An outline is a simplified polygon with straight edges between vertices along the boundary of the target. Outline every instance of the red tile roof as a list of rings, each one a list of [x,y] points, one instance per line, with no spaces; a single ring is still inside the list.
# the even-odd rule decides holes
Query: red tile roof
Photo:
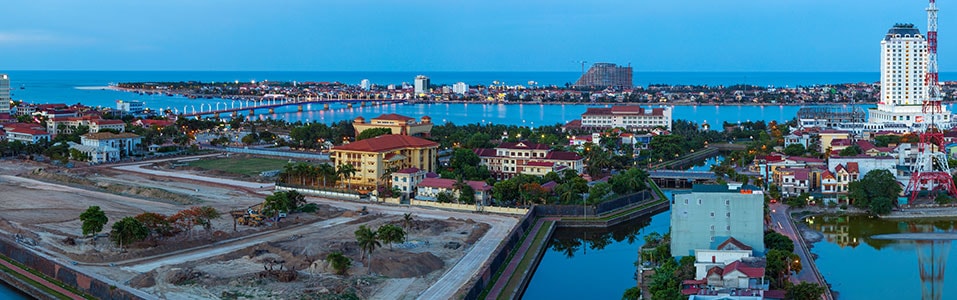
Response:
[[[91,122],[100,125],[109,125],[120,124],[124,124],[126,123],[121,120],[114,120],[102,119],[98,120],[94,120]]]
[[[851,140],[849,139],[835,139],[831,141],[831,146],[851,146],[852,144]]]
[[[362,140],[339,146],[332,147],[332,151],[348,151],[371,152],[382,152],[404,148],[419,148],[438,147],[438,143],[423,139],[404,135],[393,135],[383,135],[372,138]]]
[[[453,189],[455,184],[456,184],[456,180],[451,179],[437,178],[425,178],[417,185],[420,187],[429,187],[449,189]],[[493,188],[485,182],[481,181],[464,181],[476,191],[487,191]]]
[[[407,121],[411,120],[414,121],[415,119],[413,118],[397,114],[383,114],[379,116],[372,119],[386,120]]]
[[[404,174],[413,174],[418,172],[421,171],[417,168],[411,167],[413,168],[407,168],[397,171],[393,173]]]
[[[473,149],[473,151],[477,156],[482,157],[493,157],[497,156],[497,153],[495,149],[479,148],[475,149]]]
[[[866,140],[860,140],[856,142],[856,145],[861,148],[862,151],[867,151],[872,149],[876,149],[876,146],[870,142]]]
[[[822,179],[835,179],[835,176],[829,171],[825,170],[822,174]]]
[[[729,245],[733,245],[739,249],[744,250],[753,250],[753,248],[743,243],[732,237],[729,237],[729,238],[717,246],[717,250],[725,250],[725,247]]]
[[[49,133],[44,130],[43,131],[43,127],[37,124],[27,123],[12,123],[8,124],[5,124],[3,129],[7,132],[11,132],[32,135],[36,136],[39,135],[49,135]]]
[[[794,172],[794,176],[795,180],[802,181],[808,180],[809,176],[809,171],[806,169],[795,169]]]
[[[581,128],[582,126],[582,122],[579,118],[579,120],[573,120],[567,123],[566,123],[564,127],[569,128]]]
[[[847,171],[850,173],[859,173],[859,167],[857,162],[848,162],[847,165]]]
[[[551,148],[547,145],[543,144],[538,144],[525,141],[515,143],[511,142],[503,142],[494,148],[510,149],[521,150],[547,150]]]
[[[546,153],[545,159],[562,160],[580,160],[583,158],[577,154],[573,152],[557,151],[552,151],[547,154]]]
[[[723,277],[735,271],[739,271],[745,275],[749,278],[760,278],[764,276],[765,272],[765,268],[748,267],[739,261],[736,261],[724,267]]]

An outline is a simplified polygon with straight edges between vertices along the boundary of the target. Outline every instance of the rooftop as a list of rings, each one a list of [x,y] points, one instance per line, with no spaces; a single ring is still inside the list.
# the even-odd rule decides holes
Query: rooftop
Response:
[[[96,133],[89,133],[82,136],[83,138],[97,140],[121,139],[128,138],[139,138],[140,136],[132,133],[126,132],[116,134],[109,132],[98,132]]]
[[[761,193],[761,188],[751,185],[744,185],[738,186],[734,185],[730,187],[728,184],[696,184],[692,186],[692,192],[695,193],[749,193],[754,192]]]
[[[372,138],[362,140],[339,146],[332,147],[332,151],[347,151],[370,152],[382,152],[404,148],[420,148],[437,147],[439,144],[435,142],[415,137],[403,135],[383,135]]]

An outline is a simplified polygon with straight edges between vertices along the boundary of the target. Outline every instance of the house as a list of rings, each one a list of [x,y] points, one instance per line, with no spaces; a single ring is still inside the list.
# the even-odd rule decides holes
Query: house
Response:
[[[400,170],[410,168],[415,168],[428,172],[436,171],[437,162],[438,143],[415,137],[404,135],[393,135],[389,134],[362,140],[339,146],[333,147],[330,152],[330,158],[335,165],[350,164],[355,168],[356,172],[352,177],[345,179],[350,184],[366,191],[372,190],[381,185],[386,186],[392,176],[383,176],[391,170]]]
[[[56,134],[72,134],[79,126],[87,126],[90,133],[97,133],[104,129],[108,129],[118,132],[125,132],[125,124],[122,120],[108,119],[103,119],[98,116],[83,116],[81,117],[71,117],[47,120],[47,131]]]
[[[639,106],[613,106],[610,108],[587,108],[586,112],[581,115],[581,128],[586,129],[596,129],[621,128],[632,130],[651,130],[655,128],[664,128],[667,130],[672,130],[672,108],[668,107],[646,109]]]
[[[846,131],[832,130],[823,130],[818,133],[820,140],[820,149],[817,150],[821,153],[827,153],[829,148],[832,148],[832,142],[835,140],[844,139],[848,140],[851,139],[851,133]]]
[[[442,193],[447,193],[458,199],[460,195],[459,190],[455,188],[457,181],[452,179],[436,178],[424,178],[417,186],[417,193],[415,198],[419,200],[430,201],[437,201],[438,195]],[[474,190],[475,196],[476,205],[489,205],[491,198],[491,192],[492,186],[483,181],[463,181],[467,184]]]
[[[116,157],[107,157],[107,161],[115,161],[132,154],[140,147],[142,140],[141,136],[131,133],[125,132],[117,134],[109,132],[99,132],[97,133],[89,133],[81,136],[81,144],[93,147],[103,151],[112,152],[112,148],[119,152]]]
[[[774,174],[774,182],[777,183],[781,191],[782,196],[788,197],[810,192],[812,187],[810,173],[809,169],[803,168],[786,168],[777,170]]]
[[[696,278],[705,278],[709,269],[716,266],[722,267],[731,263],[745,258],[752,257],[753,253],[753,249],[737,240],[732,237],[728,237],[717,246],[707,249],[695,249],[695,254],[696,261],[694,264],[696,271]]]
[[[19,141],[26,144],[33,144],[43,140],[50,141],[51,139],[51,135],[42,129],[44,129],[41,125],[32,123],[10,123],[3,125],[3,127],[7,141]]]
[[[86,156],[85,159],[75,158],[79,160],[85,160],[95,164],[117,161],[120,159],[120,154],[119,149],[111,147],[96,147],[88,145],[79,144],[72,142],[68,142],[69,148],[78,151]]]
[[[417,122],[414,118],[396,114],[383,114],[374,118],[367,122],[361,116],[354,119],[353,124],[356,137],[363,131],[374,128],[386,128],[391,130],[391,134],[396,135],[406,135],[424,137],[428,137],[433,126],[431,122],[431,118],[427,116],[421,117],[421,122]]]
[[[409,198],[415,198],[415,188],[426,176],[427,172],[414,167],[412,168],[406,168],[392,173],[392,188],[398,190]]]
[[[583,172],[583,166],[584,158],[573,152],[557,151],[551,150],[549,146],[544,144],[539,144],[524,141],[520,142],[503,142],[493,149],[476,149],[472,150],[481,158],[481,165],[487,166],[491,174],[498,179],[506,179],[511,178],[518,174],[543,175],[549,172],[559,172],[566,169],[573,169],[579,174]]]

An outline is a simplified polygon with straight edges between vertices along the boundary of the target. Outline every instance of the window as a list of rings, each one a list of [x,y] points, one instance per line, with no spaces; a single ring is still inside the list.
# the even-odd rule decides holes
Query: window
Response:
[[[715,214],[712,210],[712,212],[710,212],[710,216],[713,217],[715,216]]]
[[[702,204],[702,200],[700,199],[696,200],[698,201],[698,205],[701,205]]]

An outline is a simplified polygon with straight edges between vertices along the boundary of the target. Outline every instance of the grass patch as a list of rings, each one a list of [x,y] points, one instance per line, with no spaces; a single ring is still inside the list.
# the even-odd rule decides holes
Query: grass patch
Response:
[[[514,257],[517,252],[517,248],[514,250],[509,252],[508,256],[502,264],[498,271],[497,271],[491,276],[490,281],[483,291],[484,292],[480,293],[479,299],[483,299],[487,298],[495,284],[500,278],[504,272],[508,265]],[[528,232],[527,231],[517,243],[515,247],[520,247],[521,245],[528,236]],[[534,227],[534,223],[538,221],[537,217],[533,222],[532,228]]]
[[[0,258],[12,264],[17,267],[37,276],[48,282],[60,287],[75,294],[87,299],[95,300],[96,298],[85,293],[72,286],[67,285],[58,280],[57,280],[24,265],[5,256],[0,255]],[[44,285],[25,276],[14,270],[9,269],[6,266],[0,265],[0,270],[6,272],[31,285],[60,299],[71,299],[71,298]]]
[[[532,241],[528,250],[522,258],[509,280],[508,284],[506,286],[504,291],[512,291],[520,284],[523,274],[530,268],[533,261],[536,257],[536,255],[528,255],[536,252],[542,247],[544,247],[544,243],[545,235],[554,224],[554,221],[545,221]],[[508,296],[512,296],[507,293],[503,293],[499,295],[499,299],[507,299]]]
[[[270,158],[253,157],[249,158],[226,158],[206,159],[189,162],[189,166],[197,167],[208,170],[215,170],[234,174],[256,176],[260,174],[260,172],[274,170],[283,169],[288,163],[288,159],[278,159]]]

